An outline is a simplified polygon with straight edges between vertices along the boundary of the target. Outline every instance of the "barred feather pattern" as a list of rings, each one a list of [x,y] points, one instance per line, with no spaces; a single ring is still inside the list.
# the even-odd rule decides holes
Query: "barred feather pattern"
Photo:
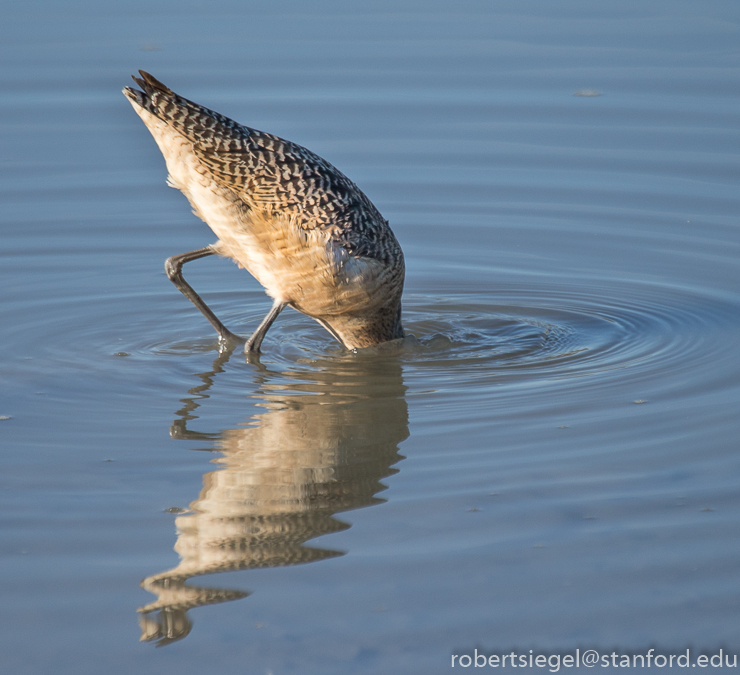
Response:
[[[144,92],[127,87],[124,92],[140,106],[169,124],[192,143],[199,160],[206,166],[218,183],[236,193],[246,204],[259,208],[267,207],[294,215],[296,224],[303,229],[323,228],[352,256],[372,258],[390,265],[402,255],[401,249],[387,222],[368,198],[351,180],[327,161],[300,145],[240,124],[225,116],[178,95],[147,73],[142,73],[142,78],[133,78]]]

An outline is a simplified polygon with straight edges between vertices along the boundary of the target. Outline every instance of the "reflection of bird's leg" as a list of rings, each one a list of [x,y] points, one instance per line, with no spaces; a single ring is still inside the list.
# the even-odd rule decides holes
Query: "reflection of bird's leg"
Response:
[[[261,344],[266,334],[270,327],[282,310],[286,307],[286,303],[275,300],[271,309],[264,319],[252,335],[247,341],[245,345],[245,353],[259,353]]]
[[[185,263],[218,253],[212,246],[208,246],[203,248],[170,257],[165,262],[165,270],[169,278],[176,286],[195,306],[205,317],[217,331],[222,342],[239,342],[243,340],[229,331],[188,283],[182,278],[182,267]]]
[[[234,352],[235,346],[228,343],[224,343],[213,363],[211,370],[197,375],[203,383],[188,390],[191,397],[180,399],[184,406],[175,412],[178,418],[173,421],[169,431],[172,439],[197,440],[216,440],[221,437],[221,433],[207,433],[189,430],[187,426],[189,420],[198,419],[194,412],[200,405],[201,400],[209,398],[208,392],[212,385],[217,374],[224,372],[224,366]]]
[[[224,367],[237,347],[231,343],[222,343],[218,356],[214,359],[211,370],[196,375],[203,383],[188,390],[189,397],[181,399],[183,407],[175,412],[177,419],[173,420],[170,430],[170,436],[175,439],[204,441],[202,440],[215,441],[222,437],[222,433],[211,433],[195,431],[188,429],[188,422],[198,418],[195,412],[201,405],[200,401],[210,398],[208,392],[213,384],[215,376],[220,373],[224,372]],[[255,380],[256,384],[263,384],[269,371],[260,361],[258,352],[247,353],[247,361],[254,366]]]

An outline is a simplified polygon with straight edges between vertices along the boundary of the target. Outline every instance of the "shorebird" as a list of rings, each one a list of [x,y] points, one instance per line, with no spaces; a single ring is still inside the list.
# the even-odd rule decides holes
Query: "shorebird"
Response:
[[[211,323],[224,343],[238,341],[181,275],[184,263],[215,254],[233,259],[239,266],[250,271],[274,301],[271,309],[245,345],[245,352],[259,352],[263,338],[281,311],[288,305],[318,321],[348,349],[361,348],[403,337],[401,302],[405,270],[403,252],[387,221],[359,188],[330,163],[304,147],[239,123],[180,96],[149,74],[139,70],[141,77],[132,76],[141,91],[128,86],[122,90],[153,136],[166,161],[169,185],[183,191],[197,216],[209,225],[219,240],[209,246],[167,258],[165,267],[168,277]]]

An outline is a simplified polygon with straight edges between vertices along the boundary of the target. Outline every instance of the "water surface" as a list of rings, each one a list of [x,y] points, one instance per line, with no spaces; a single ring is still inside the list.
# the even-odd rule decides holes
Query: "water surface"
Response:
[[[738,492],[740,276],[738,96],[740,17],[735,3],[644,2],[416,3],[248,3],[118,3],[114,8],[78,0],[63,6],[42,2],[9,5],[2,10],[0,94],[2,393],[0,404],[2,448],[2,654],[9,673],[448,673],[451,654],[472,650],[565,652],[580,649],[739,652]],[[167,188],[160,152],[119,91],[138,67],[149,71],[180,93],[254,127],[300,142],[331,161],[360,185],[391,223],[408,261],[403,320],[409,336],[403,343],[349,354],[316,323],[291,310],[283,313],[266,338],[260,360],[220,351],[211,328],[163,275],[163,260],[214,240],[180,194]],[[208,259],[186,266],[186,277],[231,329],[246,336],[271,305],[256,282],[227,260]]]

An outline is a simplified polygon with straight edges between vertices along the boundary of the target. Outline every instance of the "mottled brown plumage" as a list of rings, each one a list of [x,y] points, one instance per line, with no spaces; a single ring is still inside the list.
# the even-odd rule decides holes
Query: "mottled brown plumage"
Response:
[[[258,351],[264,334],[282,309],[288,305],[319,321],[348,348],[364,347],[402,337],[401,300],[404,277],[403,253],[387,222],[360,189],[327,161],[299,145],[237,123],[224,116],[181,97],[147,73],[140,71],[142,78],[133,78],[143,91],[127,87],[123,91],[152,134],[165,158],[169,174],[168,183],[184,192],[196,214],[210,226],[219,240],[209,247],[168,259],[166,266],[170,278],[205,315],[224,339],[233,337],[181,276],[183,263],[214,253],[232,258],[254,275],[274,301],[273,308],[247,344],[246,351]]]

